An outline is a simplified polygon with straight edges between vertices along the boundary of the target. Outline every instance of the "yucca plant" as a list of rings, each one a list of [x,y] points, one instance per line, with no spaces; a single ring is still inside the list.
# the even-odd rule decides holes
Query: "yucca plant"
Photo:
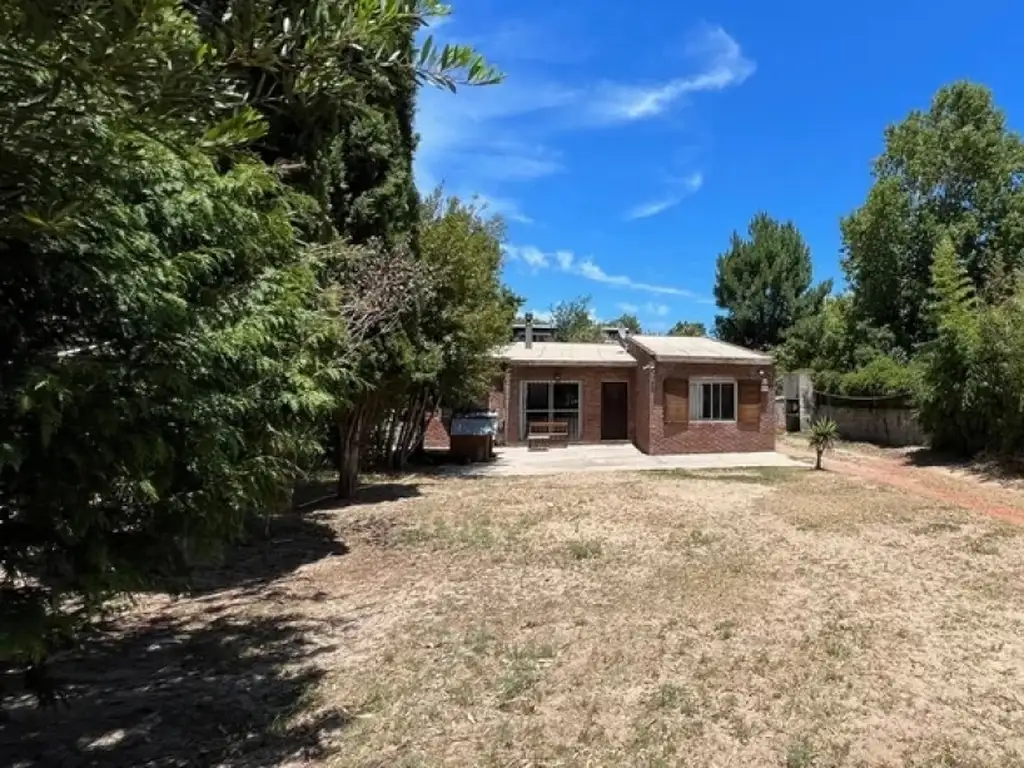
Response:
[[[823,470],[822,459],[824,452],[833,448],[835,442],[838,438],[838,428],[836,422],[829,418],[821,418],[812,424],[810,433],[809,442],[816,452],[816,459],[815,470]]]

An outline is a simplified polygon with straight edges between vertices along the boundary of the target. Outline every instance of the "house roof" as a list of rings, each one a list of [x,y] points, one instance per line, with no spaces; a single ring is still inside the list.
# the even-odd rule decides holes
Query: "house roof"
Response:
[[[637,361],[624,349],[618,344],[606,343],[535,342],[528,349],[524,342],[516,342],[498,350],[496,356],[517,365],[604,366],[635,366]]]
[[[659,336],[634,335],[628,338],[640,348],[652,356],[655,360],[669,362],[675,361],[682,362],[726,363],[773,364],[773,358],[769,355],[705,337]]]
[[[535,329],[548,330],[552,330],[556,328],[555,323],[534,321],[532,327]],[[512,323],[512,329],[525,329],[528,323],[524,320],[517,320]]]

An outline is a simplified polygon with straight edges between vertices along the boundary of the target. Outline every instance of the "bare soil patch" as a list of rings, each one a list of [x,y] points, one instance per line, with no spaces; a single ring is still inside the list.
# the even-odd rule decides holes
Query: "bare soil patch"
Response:
[[[999,473],[990,472],[987,464],[955,461],[934,457],[924,448],[908,449],[884,448],[867,444],[843,442],[825,459],[828,470],[860,478],[871,484],[886,484],[923,498],[959,506],[1017,524],[1024,524],[1024,481]],[[795,434],[787,434],[779,437],[779,449],[792,457],[810,459],[813,455],[805,438]]]
[[[73,709],[46,714],[17,706],[0,732],[4,765],[235,765],[412,766],[416,765],[1009,766],[1024,766],[1024,529],[949,504],[837,473],[760,471],[618,474],[482,479],[410,479],[410,492],[391,490],[375,501],[316,513],[271,530],[288,557],[268,543],[246,549],[237,561],[209,574],[201,594],[182,600],[151,596],[126,612],[96,654],[68,658],[57,671],[73,682]]]

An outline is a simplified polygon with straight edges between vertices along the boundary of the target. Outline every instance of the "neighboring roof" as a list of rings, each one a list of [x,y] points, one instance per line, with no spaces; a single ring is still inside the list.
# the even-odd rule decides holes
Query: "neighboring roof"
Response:
[[[533,321],[533,329],[538,329],[551,330],[555,328],[555,324],[548,322]],[[527,324],[525,320],[517,320],[512,323],[512,329],[525,329]]]
[[[658,361],[678,361],[683,362],[773,364],[773,358],[769,355],[705,337],[661,336],[652,336],[637,335],[628,337],[642,350],[650,354]]]
[[[618,344],[606,343],[533,342],[532,347],[527,348],[524,342],[515,342],[499,350],[495,355],[513,364],[526,365],[545,365],[580,366],[589,365],[634,367],[637,361],[624,349]]]

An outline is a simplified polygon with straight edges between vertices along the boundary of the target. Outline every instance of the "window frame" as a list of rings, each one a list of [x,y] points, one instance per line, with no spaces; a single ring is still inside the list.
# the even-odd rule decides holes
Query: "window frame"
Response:
[[[737,424],[739,409],[739,388],[737,379],[728,377],[701,377],[690,379],[689,400],[689,410],[690,422],[702,424]],[[732,386],[733,396],[733,415],[732,419],[716,418],[702,418],[703,385],[723,385],[727,384]]]
[[[583,431],[583,390],[582,381],[577,380],[545,379],[525,379],[520,381],[520,393],[519,397],[520,407],[519,422],[521,439],[525,441],[528,430],[528,413],[546,413],[547,417],[544,421],[557,421],[556,413],[575,413],[575,430],[570,429],[569,440],[581,440]],[[561,384],[577,386],[577,409],[559,409],[554,407],[554,387]],[[547,385],[548,397],[548,406],[544,409],[527,409],[528,387],[532,384],[542,384]]]

